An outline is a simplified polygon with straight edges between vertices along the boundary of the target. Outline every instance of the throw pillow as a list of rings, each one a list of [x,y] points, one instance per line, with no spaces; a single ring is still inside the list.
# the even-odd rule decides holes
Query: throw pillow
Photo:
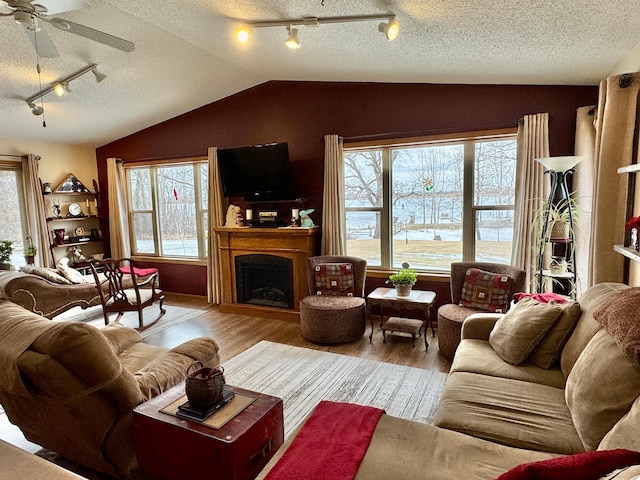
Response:
[[[554,303],[563,304],[568,302],[568,300],[565,296],[551,292],[537,293],[532,293],[518,292],[513,295],[514,302],[517,302],[525,298],[531,298],[542,303]]]
[[[567,456],[553,458],[548,460],[522,464],[499,476],[497,480],[563,480],[567,479],[596,480],[617,469],[640,463],[640,453],[623,449],[608,450],[585,452]]]
[[[39,276],[53,283],[62,284],[71,284],[71,282],[59,274],[57,270],[49,268],[44,267],[40,267],[32,265],[25,265],[20,267],[20,271],[26,273]]]
[[[353,267],[351,263],[325,263],[316,265],[314,275],[315,277],[316,295],[354,296],[354,284]]]
[[[459,304],[462,306],[474,308],[492,312],[503,313],[507,311],[510,299],[509,295],[512,283],[512,278],[506,275],[493,273],[474,268],[469,268],[466,273]]]
[[[526,299],[519,302],[497,321],[489,337],[489,343],[498,356],[510,364],[517,365],[523,362],[529,355],[561,315],[562,311],[559,306],[551,304],[543,304],[531,299]]]
[[[640,364],[640,323],[638,323],[638,313],[640,310],[640,287],[634,287],[625,290],[615,295],[594,312],[593,316],[595,320],[599,322],[615,340],[617,344],[633,362]]]
[[[78,271],[68,266],[68,258],[64,258],[59,260],[58,265],[58,270],[60,274],[72,283],[77,284],[92,283],[84,276]]]
[[[555,365],[559,358],[563,348],[566,342],[570,336],[582,312],[578,302],[571,302],[560,305],[562,312],[559,318],[529,356],[528,361],[544,369],[550,369]]]

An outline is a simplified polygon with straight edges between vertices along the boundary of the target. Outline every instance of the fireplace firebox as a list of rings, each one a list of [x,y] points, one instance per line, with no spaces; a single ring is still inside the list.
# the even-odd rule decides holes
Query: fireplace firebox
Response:
[[[288,309],[292,309],[294,305],[293,284],[293,261],[288,258],[264,254],[249,254],[235,256],[236,284],[236,294],[238,303]]]

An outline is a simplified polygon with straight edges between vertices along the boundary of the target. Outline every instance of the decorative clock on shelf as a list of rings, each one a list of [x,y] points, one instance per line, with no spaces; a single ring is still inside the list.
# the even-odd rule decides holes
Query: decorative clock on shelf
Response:
[[[68,215],[72,217],[78,217],[83,216],[82,209],[78,203],[71,203],[68,208]]]
[[[74,232],[77,237],[80,237],[84,235],[85,233],[85,231],[83,227],[78,227],[76,228],[75,228]]]

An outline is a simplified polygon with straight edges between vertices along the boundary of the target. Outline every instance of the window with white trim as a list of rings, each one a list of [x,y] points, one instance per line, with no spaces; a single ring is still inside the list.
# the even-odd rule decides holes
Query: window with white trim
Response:
[[[451,262],[459,260],[510,263],[514,210],[516,153],[516,134],[511,132],[497,134],[477,133],[454,139],[423,139],[406,143],[344,146],[344,168],[347,253],[366,259],[370,267],[397,269],[405,262],[419,271],[449,272]]]
[[[13,242],[13,252],[11,256],[11,264],[16,268],[26,264],[23,254],[23,249],[27,231],[25,223],[24,202],[24,198],[22,184],[22,163],[19,161],[5,161],[0,159],[0,202],[2,203],[3,215],[0,224],[0,240],[8,240]]]
[[[201,259],[207,257],[208,207],[208,164],[206,159],[191,159],[181,162],[152,165],[125,165],[129,199],[129,218],[132,255],[195,258]]]

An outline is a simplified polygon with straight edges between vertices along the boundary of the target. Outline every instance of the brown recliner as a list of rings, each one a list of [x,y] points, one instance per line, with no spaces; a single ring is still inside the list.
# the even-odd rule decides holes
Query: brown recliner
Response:
[[[53,322],[8,301],[0,301],[0,371],[0,403],[5,410],[9,420],[20,428],[27,439],[79,464],[121,478],[129,478],[136,465],[132,426],[132,411],[136,406],[184,380],[188,366],[196,360],[210,366],[219,365],[218,344],[211,338],[195,338],[171,349],[143,344],[138,331],[119,324],[112,324],[99,329],[87,324],[74,322]]]
[[[460,340],[462,323],[470,314],[486,312],[483,310],[459,305],[466,273],[469,268],[474,268],[493,273],[503,274],[512,278],[511,289],[509,293],[509,303],[512,300],[514,293],[524,291],[526,279],[526,272],[521,268],[503,264],[483,262],[451,262],[450,286],[452,302],[441,306],[438,310],[438,338],[439,352],[449,359],[453,358]]]
[[[303,337],[316,343],[325,344],[335,344],[351,342],[357,340],[364,334],[366,325],[366,303],[364,297],[364,288],[366,277],[366,260],[360,258],[348,256],[314,256],[307,259],[307,274],[309,295],[300,301],[300,324]],[[325,263],[351,263],[353,268],[353,296],[316,295],[315,274],[315,266]]]

